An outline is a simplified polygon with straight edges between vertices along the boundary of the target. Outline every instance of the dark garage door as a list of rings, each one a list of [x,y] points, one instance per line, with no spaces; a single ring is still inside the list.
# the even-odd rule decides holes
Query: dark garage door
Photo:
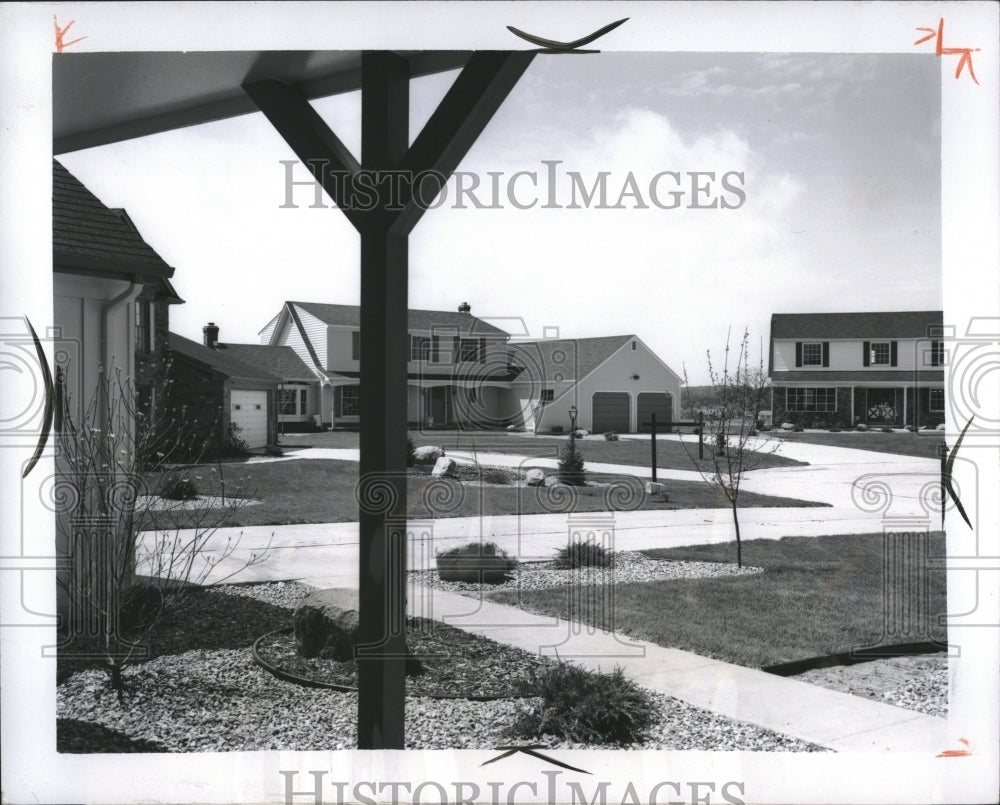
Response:
[[[630,395],[625,392],[594,392],[592,399],[593,422],[592,429],[594,433],[603,433],[608,431],[629,432],[630,406]]]
[[[647,425],[651,420],[651,414],[655,413],[658,432],[662,432],[665,425],[671,421],[672,408],[670,397],[667,393],[653,392],[638,393],[637,400],[637,431],[642,432],[649,432],[651,428]]]

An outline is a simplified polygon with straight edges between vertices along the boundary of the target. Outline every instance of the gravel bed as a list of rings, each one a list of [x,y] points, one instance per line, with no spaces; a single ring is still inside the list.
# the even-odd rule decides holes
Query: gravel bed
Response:
[[[948,680],[947,657],[938,654],[888,658],[850,665],[811,670],[795,676],[794,678],[824,687],[861,696],[932,716],[948,717]]]
[[[356,743],[357,694],[302,687],[278,680],[252,662],[249,650],[196,651],[161,657],[125,671],[128,688],[124,704],[119,704],[100,671],[90,670],[76,674],[57,689],[58,747],[60,752],[129,751],[157,751],[164,752],[277,750],[298,751],[352,748]],[[507,699],[487,702],[406,697],[407,749],[490,749],[510,741],[505,731],[532,700]],[[820,747],[712,713],[660,694],[652,694],[660,716],[643,744],[625,748],[695,750],[822,751]],[[539,741],[552,748],[585,748],[580,745],[550,737]],[[586,748],[623,748],[590,744]],[[106,743],[109,734],[116,744]]]
[[[168,752],[277,750],[301,751],[352,748],[356,742],[357,694],[299,686],[276,678],[253,662],[250,645],[262,633],[288,625],[289,610],[311,589],[293,582],[255,585],[229,585],[196,593],[168,617],[172,624],[154,642],[154,659],[125,669],[126,690],[122,704],[108,687],[106,673],[93,667],[73,672],[57,687],[58,747],[60,752]],[[492,701],[452,700],[412,696],[406,697],[407,749],[490,748],[511,741],[504,731],[534,699],[504,699]],[[652,693],[658,717],[644,744],[630,748],[667,749],[818,751],[819,747],[697,708],[660,693]],[[539,742],[554,748],[583,748],[560,739],[543,739]],[[495,676],[495,664],[477,663],[486,678]]]
[[[616,551],[614,568],[586,567],[571,569],[557,569],[549,562],[519,565],[506,582],[494,584],[444,581],[439,579],[435,569],[409,571],[412,579],[425,586],[458,593],[479,593],[511,589],[540,589],[575,584],[583,585],[640,582],[687,578],[723,577],[762,573],[762,568],[746,566],[738,568],[735,564],[676,560],[653,560],[638,552]]]
[[[136,511],[160,511],[193,510],[213,508],[241,508],[245,506],[260,505],[263,501],[250,498],[223,497],[207,495],[200,495],[192,500],[176,500],[155,496],[137,496],[135,505]]]

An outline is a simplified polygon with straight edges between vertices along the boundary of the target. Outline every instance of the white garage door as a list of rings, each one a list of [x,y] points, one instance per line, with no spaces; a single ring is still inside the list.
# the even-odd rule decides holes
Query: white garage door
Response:
[[[245,441],[250,448],[264,447],[267,443],[267,391],[248,391],[232,390],[231,395],[231,421],[240,426],[239,437]]]

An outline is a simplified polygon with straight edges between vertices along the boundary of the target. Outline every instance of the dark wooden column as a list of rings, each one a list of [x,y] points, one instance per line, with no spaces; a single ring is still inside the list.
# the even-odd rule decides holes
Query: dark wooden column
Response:
[[[361,217],[361,263],[360,378],[362,409],[360,428],[360,478],[376,480],[383,488],[395,490],[387,497],[395,503],[386,511],[360,511],[360,550],[359,583],[360,621],[358,659],[359,710],[358,749],[404,748],[405,635],[405,534],[406,504],[408,235],[389,233],[395,215],[384,208],[390,197],[389,185],[379,183],[377,208]],[[408,65],[401,57],[389,52],[367,52],[362,55],[362,170],[375,171],[398,165],[409,146]]]
[[[271,78],[244,85],[244,89],[361,235],[360,381],[362,400],[359,497],[362,501],[391,500],[391,506],[362,505],[360,513],[359,601],[360,605],[358,747],[364,749],[404,749],[406,495],[408,234],[425,211],[409,180],[427,170],[447,180],[532,61],[534,52],[475,52],[411,146],[408,139],[408,62],[396,53],[377,51],[361,54],[362,158],[359,163],[298,90]],[[354,194],[351,188],[356,177],[366,189],[374,178],[375,193]]]

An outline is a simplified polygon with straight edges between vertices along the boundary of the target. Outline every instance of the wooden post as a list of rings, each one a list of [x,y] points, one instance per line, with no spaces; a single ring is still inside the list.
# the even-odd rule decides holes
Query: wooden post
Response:
[[[651,421],[643,424],[651,426],[651,473],[653,482],[657,482],[657,465],[656,442],[656,416],[655,412],[651,412]]]

